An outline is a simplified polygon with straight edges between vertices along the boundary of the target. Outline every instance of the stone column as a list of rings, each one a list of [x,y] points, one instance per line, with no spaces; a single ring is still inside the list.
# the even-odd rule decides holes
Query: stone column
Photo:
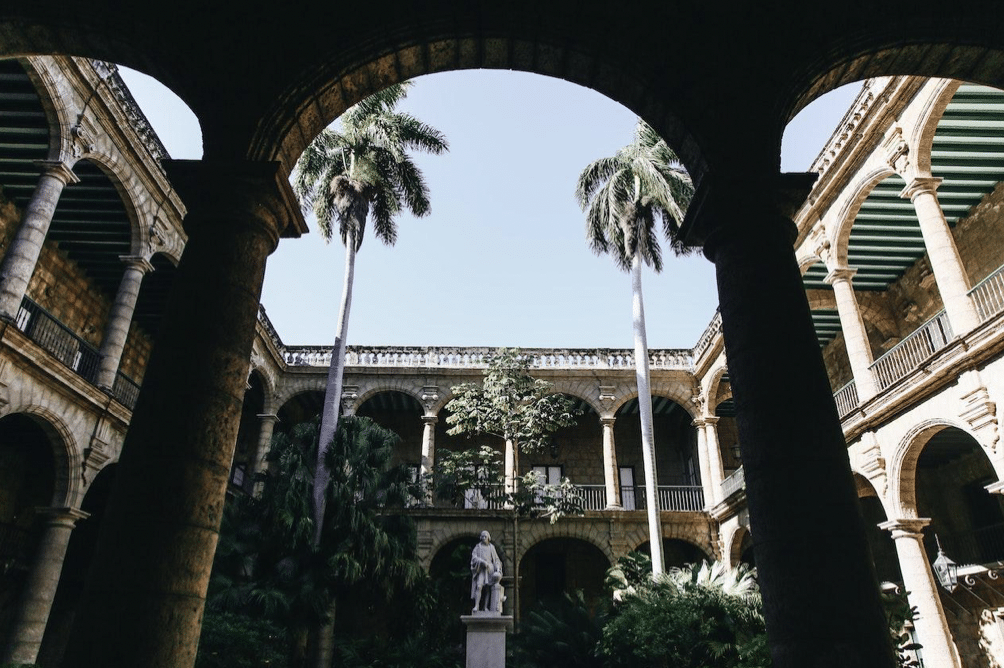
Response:
[[[138,666],[189,668],[194,664],[201,622],[243,402],[266,258],[275,249],[281,232],[300,233],[306,228],[280,163],[229,161],[171,161],[165,161],[166,172],[189,211],[184,223],[188,238],[124,444],[96,551],[68,643],[63,668],[134,668]]]
[[[19,607],[16,611],[9,643],[0,662],[4,664],[34,664],[42,641],[58,584],[72,529],[77,521],[88,517],[88,513],[72,508],[47,508],[38,510],[39,519],[44,525],[33,565],[27,579]]]
[[[251,473],[252,479],[256,478],[258,474],[262,472],[266,469],[265,460],[270,447],[275,424],[279,421],[278,416],[273,414],[259,414],[259,436],[255,454],[253,460],[253,467]],[[253,494],[260,495],[263,486],[263,483],[255,482],[253,488]]]
[[[815,174],[784,174],[755,180],[756,173],[724,174],[705,177],[688,212],[689,240],[703,240],[705,254],[715,263],[723,332],[745,473],[747,502],[774,668],[803,668],[807,666],[856,666],[860,668],[892,668],[896,665],[844,440],[793,248],[797,232],[790,213],[805,200]]]
[[[40,254],[57,204],[64,187],[68,184],[80,182],[78,178],[64,162],[45,161],[40,163],[44,168],[34,192],[23,213],[21,223],[0,265],[0,319],[12,321],[16,318]]]
[[[615,417],[601,417],[600,421],[602,432],[602,440],[605,489],[606,493],[606,508],[618,510],[622,508],[619,483],[619,473],[616,455],[614,432]]]
[[[704,497],[704,505],[705,509],[709,509],[716,504],[716,495],[712,486],[708,452],[708,447],[705,429],[705,422],[701,419],[697,419],[692,422],[692,426],[696,427],[697,435],[697,446],[699,461],[699,468]]]
[[[121,256],[126,266],[115,300],[110,310],[100,349],[100,359],[97,378],[97,386],[110,392],[113,388],[122,355],[130,328],[142,281],[146,273],[153,270],[153,266],[146,258],[139,256]]]
[[[861,404],[877,394],[877,386],[870,367],[873,361],[870,345],[851,282],[856,270],[844,267],[830,270],[824,281],[832,285],[842,331],[859,401]]]
[[[952,234],[936,196],[936,190],[943,179],[932,177],[915,177],[901,193],[901,197],[909,198],[914,205],[934,276],[949,320],[956,335],[964,335],[979,325],[979,317],[969,296],[970,284]]]
[[[913,621],[926,665],[948,668],[959,668],[961,663],[945,617],[932,568],[924,548],[922,531],[931,519],[918,519],[896,519],[879,524],[880,528],[890,531],[896,547],[904,584],[910,604],[917,608],[917,616]]]
[[[705,424],[704,429],[706,436],[706,445],[708,453],[710,478],[714,494],[714,503],[716,504],[722,501],[722,484],[724,480],[724,469],[717,432],[717,424],[720,419],[716,416],[705,416],[703,419]]]
[[[438,416],[434,415],[422,415],[423,427],[423,432],[421,458],[419,473],[420,480],[428,480],[427,476],[431,476],[434,470],[435,454],[435,427],[438,422]],[[431,505],[433,501],[433,486],[430,484],[426,490],[426,502]]]

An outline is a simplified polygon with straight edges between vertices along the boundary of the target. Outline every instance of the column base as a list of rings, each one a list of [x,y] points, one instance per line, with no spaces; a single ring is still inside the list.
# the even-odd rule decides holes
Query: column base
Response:
[[[514,629],[513,617],[509,615],[501,615],[488,611],[481,611],[474,614],[461,616],[461,620],[467,628],[466,661],[465,668],[505,668],[506,651],[505,650],[506,634]]]

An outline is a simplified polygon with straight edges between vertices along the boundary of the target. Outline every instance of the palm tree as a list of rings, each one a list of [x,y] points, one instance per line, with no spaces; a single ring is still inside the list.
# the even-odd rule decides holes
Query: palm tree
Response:
[[[344,368],[345,347],[356,256],[363,240],[367,220],[371,218],[375,235],[386,244],[393,245],[397,234],[395,216],[406,208],[419,218],[430,212],[429,192],[423,176],[407,151],[411,149],[440,154],[448,150],[448,143],[442,133],[407,113],[396,111],[396,107],[406,96],[411,82],[389,86],[354,106],[342,116],[340,131],[325,129],[299,157],[292,184],[305,212],[314,211],[322,235],[329,242],[337,231],[346,249],[344,283],[323,408],[314,489],[315,545],[320,542],[327,470],[321,463],[337,429]]]
[[[677,156],[648,124],[639,119],[633,142],[610,157],[599,159],[587,166],[579,176],[576,187],[576,199],[586,215],[587,242],[596,254],[611,254],[619,268],[631,272],[632,279],[635,356],[646,494],[653,574],[663,572],[662,539],[657,502],[657,485],[647,343],[642,295],[641,268],[643,262],[659,273],[663,265],[657,225],[661,220],[663,233],[672,252],[683,255],[687,250],[678,234],[685,210],[693,195],[693,187],[689,176],[680,164]]]

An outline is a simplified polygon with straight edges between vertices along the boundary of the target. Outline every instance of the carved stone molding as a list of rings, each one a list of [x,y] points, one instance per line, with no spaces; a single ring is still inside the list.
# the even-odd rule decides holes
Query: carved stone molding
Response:
[[[995,453],[1000,436],[995,403],[991,398],[977,371],[973,370],[961,374],[959,384],[961,390],[959,415],[973,430],[979,439],[991,453]]]
[[[887,489],[888,483],[886,460],[882,455],[882,451],[874,432],[867,432],[862,437],[861,443],[862,447],[859,463],[860,472],[872,483],[880,497],[884,497]]]
[[[421,391],[420,396],[421,403],[427,412],[430,412],[440,400],[439,390],[438,386],[424,386]]]

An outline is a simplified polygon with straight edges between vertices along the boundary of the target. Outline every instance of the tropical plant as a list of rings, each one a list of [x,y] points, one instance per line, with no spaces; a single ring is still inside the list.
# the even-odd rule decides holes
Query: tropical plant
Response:
[[[364,417],[345,417],[323,460],[330,473],[324,493],[326,502],[320,543],[314,544],[313,490],[318,428],[317,420],[295,426],[289,434],[276,434],[267,458],[271,465],[263,477],[260,496],[237,498],[226,510],[207,603],[211,610],[238,612],[274,621],[288,632],[293,653],[292,666],[304,665],[309,648],[313,666],[328,668],[331,658],[335,605],[356,584],[365,580],[371,591],[388,596],[413,582],[421,573],[414,556],[415,539],[413,523],[398,510],[418,497],[419,492],[406,467],[388,466],[397,435]]]
[[[663,572],[662,538],[658,514],[654,438],[647,341],[642,293],[641,266],[645,263],[657,272],[662,270],[662,254],[657,226],[660,222],[671,251],[679,255],[688,252],[679,235],[685,211],[693,195],[692,182],[673,151],[648,124],[639,119],[632,143],[618,151],[614,156],[599,159],[587,166],[578,178],[575,195],[580,206],[586,214],[586,236],[591,249],[598,254],[610,253],[619,268],[632,274],[634,343],[647,508],[654,575]]]
[[[572,596],[566,592],[562,598],[540,603],[526,615],[519,632],[513,639],[515,664],[519,668],[551,668],[557,666],[564,668],[604,668],[605,662],[599,652],[606,612],[591,610],[582,591],[578,589]]]
[[[305,212],[314,211],[322,237],[329,241],[337,233],[346,249],[344,281],[336,332],[325,392],[316,467],[314,543],[319,544],[322,527],[326,467],[320,465],[337,429],[342,390],[345,350],[356,255],[363,241],[367,220],[372,220],[374,234],[386,244],[393,245],[397,235],[395,217],[405,209],[420,217],[430,213],[429,191],[423,176],[407,151],[414,150],[440,154],[448,150],[448,143],[442,133],[411,115],[397,110],[397,106],[406,96],[411,82],[390,86],[358,103],[343,114],[339,130],[325,129],[308,146],[298,160],[293,178],[293,187]]]
[[[914,641],[906,625],[916,617],[916,608],[911,606],[908,600],[908,592],[901,590],[894,591],[882,591],[881,599],[889,628],[893,646],[896,652],[897,664],[900,668],[919,668],[921,665],[916,657],[917,650],[921,649],[922,645]]]
[[[717,562],[687,565],[681,568],[675,568],[653,580],[644,576],[637,567],[644,565],[644,559],[632,558],[620,563],[609,571],[607,581],[625,584],[613,618],[604,629],[601,650],[611,666],[629,666],[644,665],[692,668],[711,666],[726,668],[767,668],[771,665],[761,601],[752,570],[744,566],[737,569],[729,569]]]

